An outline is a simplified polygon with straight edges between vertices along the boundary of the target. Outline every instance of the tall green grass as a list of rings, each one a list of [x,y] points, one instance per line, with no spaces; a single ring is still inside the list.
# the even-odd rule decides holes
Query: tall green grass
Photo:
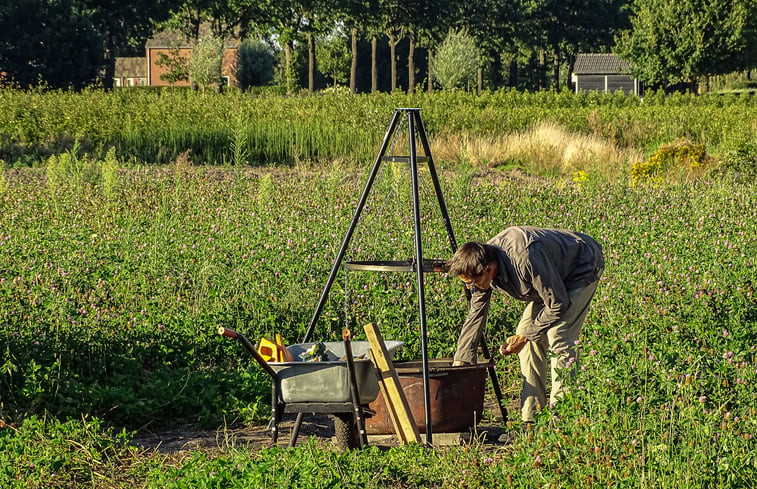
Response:
[[[28,92],[0,89],[0,158],[11,164],[33,164],[53,154],[69,150],[77,140],[83,150],[102,158],[111,146],[122,160],[144,163],[168,163],[188,149],[195,164],[220,164],[234,161],[232,147],[241,130],[246,139],[250,164],[344,160],[359,165],[373,158],[395,107],[420,107],[430,136],[465,135],[476,137],[500,136],[529,129],[540,122],[553,122],[572,132],[602,137],[622,148],[634,148],[643,152],[682,137],[713,149],[730,148],[757,138],[756,97],[672,95],[652,94],[642,99],[620,95],[576,95],[569,92],[526,93],[513,91],[488,92],[479,96],[465,93],[346,95],[325,94],[307,97],[259,97],[231,92],[223,95],[176,90],[149,90],[127,89],[108,92],[93,90],[78,92]]]

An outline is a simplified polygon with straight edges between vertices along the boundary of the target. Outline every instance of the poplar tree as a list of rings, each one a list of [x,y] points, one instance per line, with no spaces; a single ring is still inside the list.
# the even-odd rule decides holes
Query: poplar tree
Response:
[[[479,50],[473,37],[464,29],[450,31],[435,55],[433,69],[435,80],[445,89],[452,89],[464,87],[473,81],[479,64]]]
[[[749,52],[753,53],[757,38],[755,34],[755,18],[757,14],[757,0],[679,0],[672,2],[665,0],[637,0],[634,4],[630,28],[617,37],[617,53],[632,66],[635,75],[648,84],[665,86],[673,84],[684,84],[694,91],[701,79],[708,76],[728,73],[749,67]]]

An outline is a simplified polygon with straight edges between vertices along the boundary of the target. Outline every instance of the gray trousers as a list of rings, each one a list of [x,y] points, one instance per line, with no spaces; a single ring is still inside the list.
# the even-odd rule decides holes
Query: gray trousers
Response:
[[[550,328],[539,342],[529,341],[518,355],[523,379],[521,395],[521,413],[523,422],[532,422],[537,410],[547,405],[547,364],[551,362],[551,392],[549,400],[552,405],[568,391],[562,379],[573,375],[578,364],[578,353],[575,342],[579,337],[591,301],[598,285],[597,281],[585,287],[569,291],[570,305],[566,312],[560,317],[560,321]],[[516,328],[516,334],[522,334],[523,329],[530,325],[543,307],[542,303],[529,302]]]

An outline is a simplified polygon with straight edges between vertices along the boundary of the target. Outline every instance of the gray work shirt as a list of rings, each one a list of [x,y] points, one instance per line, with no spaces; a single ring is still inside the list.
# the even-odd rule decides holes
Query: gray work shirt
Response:
[[[489,290],[479,290],[473,286],[469,312],[461,331],[476,331],[480,336],[487,319],[492,289],[503,291],[517,300],[541,302],[545,305],[532,324],[525,332],[525,336],[531,340],[539,340],[551,326],[555,324],[569,305],[568,291],[584,287],[598,279],[604,267],[604,261],[600,245],[588,235],[574,231],[539,228],[528,226],[509,227],[490,240],[488,244],[496,246],[498,253],[498,270]]]

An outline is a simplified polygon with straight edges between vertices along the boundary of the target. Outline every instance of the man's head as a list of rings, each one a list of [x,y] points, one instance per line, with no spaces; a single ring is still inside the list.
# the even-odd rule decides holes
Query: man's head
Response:
[[[498,263],[496,249],[494,246],[479,242],[467,242],[461,246],[447,263],[448,271],[451,276],[459,276],[464,283],[468,287],[474,286],[480,289],[488,289],[491,285],[491,281],[496,274]]]

